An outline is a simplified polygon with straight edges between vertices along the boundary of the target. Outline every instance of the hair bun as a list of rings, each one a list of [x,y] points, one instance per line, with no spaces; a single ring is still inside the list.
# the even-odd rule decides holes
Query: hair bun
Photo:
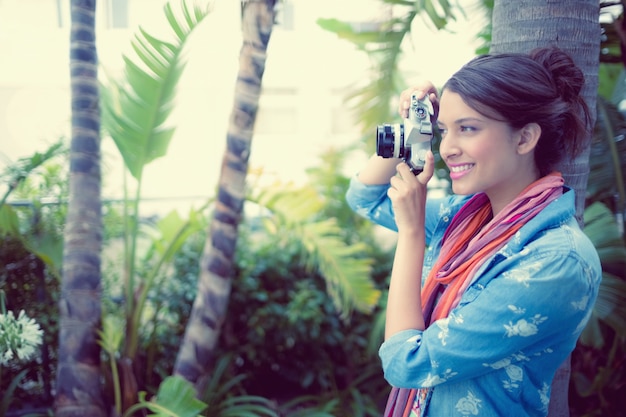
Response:
[[[577,100],[585,82],[583,73],[575,64],[570,55],[556,47],[545,47],[533,50],[530,54],[531,58],[544,67],[551,75],[558,94],[566,101]]]

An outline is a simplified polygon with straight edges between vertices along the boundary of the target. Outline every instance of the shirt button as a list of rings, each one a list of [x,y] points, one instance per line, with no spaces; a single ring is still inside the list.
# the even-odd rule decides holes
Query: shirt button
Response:
[[[449,217],[448,216],[444,216],[443,219],[443,221],[447,223],[449,221]]]

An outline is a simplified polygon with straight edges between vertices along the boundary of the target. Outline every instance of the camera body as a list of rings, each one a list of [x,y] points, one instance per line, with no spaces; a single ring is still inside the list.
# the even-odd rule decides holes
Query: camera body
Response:
[[[430,150],[433,136],[433,130],[432,119],[434,116],[434,110],[432,104],[427,96],[419,100],[416,95],[412,95],[408,116],[402,124],[383,124],[377,126],[376,149],[376,154],[384,158],[402,158],[407,164],[415,175],[419,174],[423,170],[425,163],[425,154]]]

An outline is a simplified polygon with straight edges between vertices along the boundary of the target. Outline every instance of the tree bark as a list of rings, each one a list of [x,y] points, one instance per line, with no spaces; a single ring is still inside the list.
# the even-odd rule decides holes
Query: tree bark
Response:
[[[510,52],[527,52],[539,46],[555,45],[571,54],[574,60],[584,73],[586,83],[582,93],[593,116],[592,127],[595,122],[600,47],[599,0],[525,0],[495,0],[492,19],[493,23],[491,53]],[[559,168],[565,179],[566,184],[573,188],[576,194],[576,217],[582,228],[584,206],[589,168],[588,164],[592,134],[590,129],[584,150],[576,159],[565,161]],[[549,411],[549,417],[569,417],[568,392],[571,368],[569,357],[560,367],[553,380]]]
[[[59,305],[60,321],[58,363],[56,382],[55,415],[61,417],[106,416],[105,405],[102,398],[100,367],[100,349],[96,339],[101,317],[101,270],[102,222],[101,217],[100,126],[99,94],[97,76],[97,57],[95,39],[95,0],[71,0],[70,62],[72,129],[70,156],[69,196],[68,211],[64,233],[64,248],[61,291]]]
[[[203,384],[210,373],[211,361],[225,316],[231,288],[231,278],[239,224],[245,199],[245,184],[254,126],[261,92],[261,84],[266,62],[266,53],[275,18],[275,0],[242,1],[242,19],[243,43],[240,53],[239,71],[235,87],[235,101],[228,128],[227,145],[222,161],[217,198],[212,221],[209,227],[199,275],[197,293],[181,347],[175,364],[174,373],[180,375],[195,385],[197,391],[201,392]]]

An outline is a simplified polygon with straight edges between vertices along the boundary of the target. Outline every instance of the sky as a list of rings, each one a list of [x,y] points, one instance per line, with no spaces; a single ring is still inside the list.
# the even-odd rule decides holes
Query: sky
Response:
[[[293,135],[255,134],[250,162],[251,168],[262,169],[283,181],[305,181],[305,169],[316,164],[320,153],[339,142],[350,143],[359,137],[358,131],[337,136],[329,134],[329,100],[340,106],[332,92],[367,76],[368,58],[350,44],[319,28],[315,19],[322,17],[350,20],[367,20],[380,14],[380,2],[373,0],[294,0],[296,33],[274,28],[268,51],[267,66],[263,81],[264,88],[294,88],[299,94],[289,99],[262,96],[260,104],[287,106],[297,106],[299,131]],[[177,130],[166,157],[152,163],[146,168],[142,195],[149,199],[161,199],[159,211],[201,204],[195,196],[212,196],[216,184],[224,145],[226,128],[231,108],[241,40],[239,21],[239,3],[231,0],[216,0],[206,21],[195,31],[186,48],[187,65],[178,89],[176,108],[171,119]],[[30,7],[22,0],[0,0],[0,56],[4,57],[0,70],[0,168],[36,151],[42,151],[61,136],[69,137],[69,99],[68,28],[58,28],[57,19],[50,19],[60,4],[63,20],[68,21],[67,1],[45,0],[29,0]],[[460,18],[451,27],[456,33],[435,32],[422,20],[416,19],[411,38],[413,42],[406,51],[404,65],[415,69],[410,75],[416,81],[427,78],[440,85],[455,70],[474,55],[477,17]],[[101,71],[120,71],[123,53],[130,54],[130,38],[140,25],[150,33],[167,37],[169,33],[162,12],[163,0],[130,0],[131,30],[109,30],[100,21],[97,30],[97,44]],[[121,195],[121,162],[111,141],[103,138],[103,198],[115,198]],[[354,156],[346,169],[355,171],[367,156]],[[97,13],[106,13],[101,1]],[[31,13],[34,6],[39,13]]]

